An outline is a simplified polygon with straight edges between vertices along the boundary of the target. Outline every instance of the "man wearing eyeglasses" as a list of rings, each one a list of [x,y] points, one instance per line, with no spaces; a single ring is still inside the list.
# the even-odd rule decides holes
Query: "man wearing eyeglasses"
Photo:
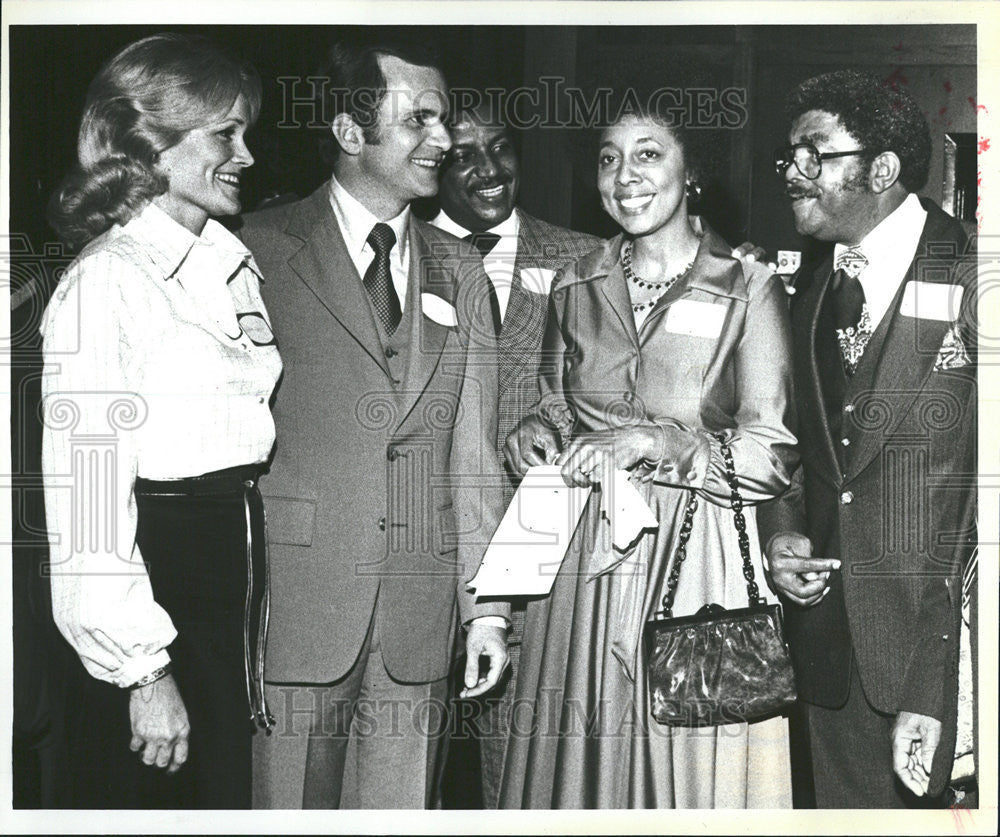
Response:
[[[786,627],[808,725],[818,807],[924,807],[937,805],[950,775],[955,747],[962,568],[975,544],[976,412],[975,264],[960,224],[917,193],[927,181],[931,142],[926,120],[910,96],[886,86],[878,78],[840,70],[803,82],[789,97],[790,145],[776,152],[775,163],[792,205],[797,231],[833,246],[797,272],[792,309],[795,373],[802,465],[787,496],[760,509],[759,525],[773,583],[785,599]]]

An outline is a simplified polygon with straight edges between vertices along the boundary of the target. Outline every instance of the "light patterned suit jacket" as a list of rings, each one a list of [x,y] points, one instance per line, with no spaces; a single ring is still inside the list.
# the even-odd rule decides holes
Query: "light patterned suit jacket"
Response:
[[[534,286],[534,282],[521,280],[526,271],[540,271],[554,274],[566,265],[600,246],[602,239],[550,224],[517,209],[520,223],[517,251],[509,301],[498,343],[498,374],[499,404],[497,448],[501,456],[506,437],[540,399],[538,373],[548,308],[548,295],[526,289]],[[517,479],[507,472],[504,488],[505,504],[509,502],[517,486]]]

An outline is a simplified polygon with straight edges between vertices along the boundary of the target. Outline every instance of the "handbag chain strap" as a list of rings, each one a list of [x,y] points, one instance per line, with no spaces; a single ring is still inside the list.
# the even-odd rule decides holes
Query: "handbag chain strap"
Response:
[[[737,538],[743,563],[743,573],[746,580],[749,606],[764,604],[764,600],[760,597],[751,558],[742,498],[740,494],[731,449],[725,433],[712,434],[720,443],[721,451],[726,469],[727,482],[730,488],[730,502],[734,515],[734,526],[737,532]],[[665,618],[672,618],[672,607],[681,567],[687,556],[687,546],[693,526],[693,516],[699,504],[695,490],[691,489],[680,532],[674,561],[667,583],[667,588],[662,600],[662,612]]]

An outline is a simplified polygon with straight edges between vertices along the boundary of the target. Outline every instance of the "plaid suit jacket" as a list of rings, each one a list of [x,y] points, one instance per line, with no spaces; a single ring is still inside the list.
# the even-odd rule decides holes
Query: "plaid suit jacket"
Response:
[[[555,271],[598,247],[603,242],[597,237],[553,225],[517,209],[520,224],[517,250],[509,300],[498,343],[499,410],[497,449],[501,454],[507,436],[539,400],[538,374],[542,341],[547,317],[548,295],[527,290],[521,274],[531,270]],[[503,489],[505,506],[509,503],[516,489],[517,480],[507,472]],[[529,288],[535,283],[527,282]]]

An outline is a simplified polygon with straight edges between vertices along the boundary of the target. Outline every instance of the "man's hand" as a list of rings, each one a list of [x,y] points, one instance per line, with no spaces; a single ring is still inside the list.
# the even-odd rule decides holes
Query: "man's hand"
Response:
[[[815,605],[827,594],[830,571],[841,568],[840,560],[812,557],[812,543],[806,536],[795,532],[781,532],[773,537],[768,545],[767,555],[770,577],[777,589],[791,601],[805,607]]]
[[[529,415],[523,419],[508,436],[505,442],[504,457],[509,468],[515,473],[523,475],[530,466],[547,464],[554,461],[560,450],[560,441],[557,433],[537,416]]]
[[[173,676],[168,675],[150,684],[131,691],[129,708],[132,733],[130,748],[134,753],[142,750],[142,761],[147,765],[166,769],[168,773],[175,773],[188,759],[188,739],[190,728],[185,707]]]
[[[918,796],[925,795],[928,788],[934,755],[941,737],[941,722],[935,718],[910,712],[901,712],[897,715],[891,734],[894,771],[906,787]]]
[[[495,686],[509,663],[506,630],[490,625],[477,624],[473,622],[468,628],[466,639],[466,663],[464,681],[465,687],[460,693],[461,698],[472,698],[487,692]],[[480,656],[488,657],[489,665],[486,675],[480,676]]]
[[[774,272],[777,268],[776,264],[772,262],[764,262],[766,255],[766,251],[762,248],[755,245],[751,242],[745,242],[732,251],[732,256],[745,263],[757,262],[764,263]]]

